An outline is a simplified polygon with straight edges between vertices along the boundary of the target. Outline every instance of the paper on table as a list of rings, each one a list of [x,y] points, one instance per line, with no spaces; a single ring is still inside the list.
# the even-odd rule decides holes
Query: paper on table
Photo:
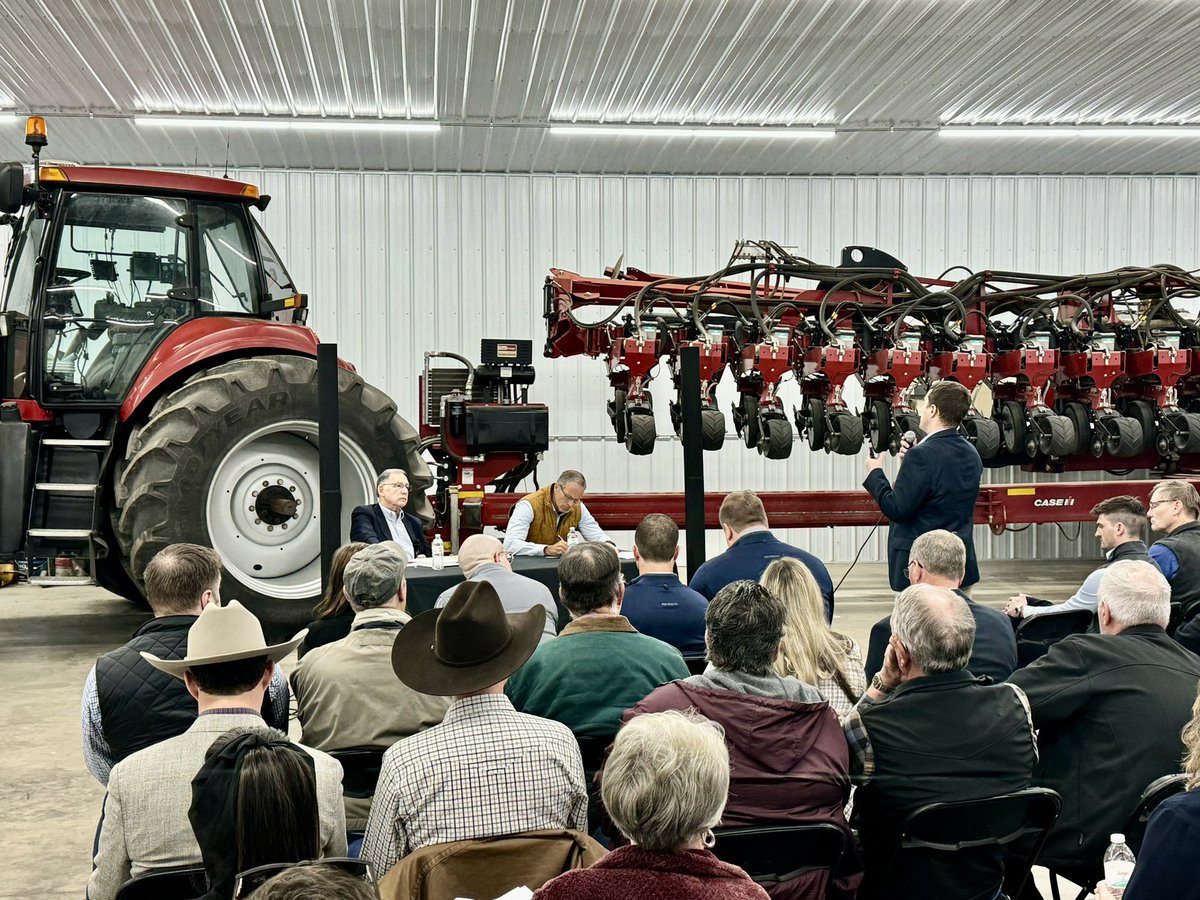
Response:
[[[617,550],[619,559],[624,560],[633,560],[634,558],[632,550]]]
[[[427,557],[421,557],[409,561],[408,565],[411,567],[417,567],[432,568],[433,562],[431,558]],[[456,555],[446,555],[444,558],[444,565],[448,567],[458,567],[458,560]]]

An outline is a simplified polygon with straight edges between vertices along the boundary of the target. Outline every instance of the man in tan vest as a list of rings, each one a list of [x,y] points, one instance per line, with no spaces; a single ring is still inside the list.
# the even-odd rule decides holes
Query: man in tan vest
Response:
[[[504,540],[504,549],[509,553],[522,556],[562,556],[567,550],[566,540],[571,528],[575,528],[584,540],[614,543],[601,528],[582,502],[587,486],[583,474],[574,470],[564,470],[555,483],[525,496],[512,509]]]

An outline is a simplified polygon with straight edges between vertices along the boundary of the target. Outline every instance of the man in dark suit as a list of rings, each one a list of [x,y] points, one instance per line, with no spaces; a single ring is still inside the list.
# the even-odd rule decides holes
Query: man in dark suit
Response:
[[[425,537],[421,520],[403,510],[409,499],[409,479],[402,469],[390,468],[380,473],[377,479],[377,503],[354,507],[351,516],[351,541],[359,541],[371,544],[394,540],[403,547],[410,558],[430,555],[432,549]]]
[[[964,576],[966,552],[964,544],[958,536],[941,528],[921,535],[913,543],[909,556],[909,579],[914,584],[929,584],[953,591],[965,600],[976,623],[974,642],[967,668],[974,676],[987,676],[995,682],[1005,682],[1017,667],[1018,661],[1014,631],[1004,613],[976,603],[957,589]],[[865,669],[868,679],[882,669],[886,650],[892,634],[892,623],[890,615],[876,623],[871,631]]]
[[[889,582],[892,590],[901,591],[911,583],[907,574],[910,547],[917,537],[931,530],[944,529],[958,535],[966,547],[966,568],[962,586],[968,588],[979,581],[979,576],[972,536],[975,508],[979,492],[982,462],[975,448],[957,429],[970,407],[970,394],[960,383],[940,379],[929,390],[921,412],[920,427],[926,436],[914,446],[902,451],[903,460],[894,487],[882,471],[883,460],[868,456],[863,485],[873,496],[890,523],[888,541]]]
[[[1025,691],[1039,735],[1040,758],[1034,773],[1034,783],[1058,791],[1063,797],[1062,811],[1039,856],[1039,862],[1080,884],[1102,877],[1102,858],[1110,833],[1122,831],[1146,786],[1160,776],[1178,772],[1184,751],[1179,732],[1189,720],[1200,674],[1200,659],[1166,635],[1171,591],[1166,579],[1153,563],[1125,560],[1109,564],[1100,580],[1098,611],[1100,634],[1073,635],[1053,645],[1044,657],[1014,673],[1009,682]]]
[[[706,653],[705,634],[705,616],[709,602],[702,595],[681,583],[674,567],[679,552],[677,524],[667,515],[656,513],[645,517],[635,530],[633,552],[640,575],[627,585],[621,611],[638,631],[672,645],[686,656],[702,656]]]

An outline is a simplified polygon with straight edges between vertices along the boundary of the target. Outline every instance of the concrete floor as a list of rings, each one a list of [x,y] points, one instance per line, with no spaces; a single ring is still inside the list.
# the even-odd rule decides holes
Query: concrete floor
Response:
[[[146,610],[97,588],[11,586],[0,590],[0,732],[4,737],[4,751],[0,759],[0,836],[7,860],[0,868],[0,900],[79,900],[90,869],[91,846],[105,791],[84,768],[80,743],[79,701],[84,678],[97,656],[124,642],[148,615]],[[984,563],[982,583],[974,590],[975,599],[998,607],[1017,589],[1048,599],[1065,600],[1095,565],[1091,560]],[[859,564],[839,590],[835,628],[856,638],[865,647],[871,625],[890,610],[891,597],[883,564]],[[830,566],[835,585],[847,567]]]

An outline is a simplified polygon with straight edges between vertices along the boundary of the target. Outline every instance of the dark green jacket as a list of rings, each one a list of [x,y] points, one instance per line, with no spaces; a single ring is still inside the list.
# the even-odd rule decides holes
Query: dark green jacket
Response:
[[[637,632],[623,615],[588,615],[571,621],[556,638],[541,644],[523,667],[507,680],[506,692],[517,710],[563,723],[577,736],[608,737],[617,732],[623,714],[662,684],[690,675],[679,651],[668,644]]]

